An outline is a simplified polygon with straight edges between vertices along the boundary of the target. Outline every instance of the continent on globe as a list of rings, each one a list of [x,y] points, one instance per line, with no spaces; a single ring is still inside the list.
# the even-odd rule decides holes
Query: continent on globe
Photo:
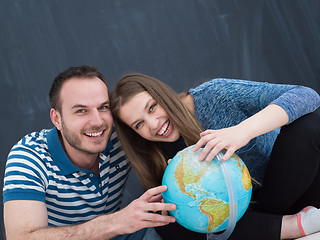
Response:
[[[179,224],[190,230],[202,233],[219,232],[227,228],[229,216],[229,199],[227,186],[219,160],[215,157],[211,162],[202,161],[201,163],[198,159],[202,149],[195,152],[192,151],[193,146],[189,146],[177,154],[170,162],[163,176],[162,184],[168,186],[168,190],[163,193],[164,202],[173,203],[177,204],[177,209],[170,212],[176,219]],[[232,187],[234,192],[237,210],[237,221],[241,218],[247,209],[250,202],[252,191],[252,187],[251,178],[248,169],[238,155],[234,154],[226,162],[227,169],[230,173]]]

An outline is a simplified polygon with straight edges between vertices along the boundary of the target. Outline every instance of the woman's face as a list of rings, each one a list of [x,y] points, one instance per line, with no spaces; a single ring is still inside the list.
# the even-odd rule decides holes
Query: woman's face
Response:
[[[150,94],[146,90],[134,96],[130,99],[120,108],[119,115],[120,119],[138,133],[142,137],[150,141],[174,142],[180,137],[180,133],[170,120],[166,112],[161,105],[156,102]]]

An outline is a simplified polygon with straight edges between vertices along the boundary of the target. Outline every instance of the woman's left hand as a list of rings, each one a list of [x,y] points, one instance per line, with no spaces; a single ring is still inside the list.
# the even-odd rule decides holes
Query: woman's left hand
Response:
[[[224,161],[230,158],[235,151],[244,146],[248,143],[251,139],[244,129],[241,126],[237,125],[235,126],[218,130],[206,130],[200,134],[201,138],[195,145],[193,149],[194,152],[198,151],[203,145],[205,145],[199,157],[200,161],[206,160],[207,161],[211,161],[221,150],[225,149],[227,150],[222,159]]]

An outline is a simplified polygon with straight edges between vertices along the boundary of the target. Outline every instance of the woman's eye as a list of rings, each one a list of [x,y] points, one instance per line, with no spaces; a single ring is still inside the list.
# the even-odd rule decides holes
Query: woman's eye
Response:
[[[136,124],[135,127],[137,129],[139,129],[140,125],[141,127],[142,122],[140,122]]]
[[[149,113],[150,112],[155,108],[156,104],[152,104],[149,109]]]

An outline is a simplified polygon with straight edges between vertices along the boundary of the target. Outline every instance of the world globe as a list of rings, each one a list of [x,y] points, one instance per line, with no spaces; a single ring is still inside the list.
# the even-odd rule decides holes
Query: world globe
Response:
[[[189,146],[180,152],[171,160],[166,169],[162,180],[162,184],[168,186],[167,190],[163,194],[164,203],[174,203],[178,207],[173,211],[169,211],[171,215],[175,217],[177,222],[184,227],[190,230],[201,233],[216,233],[225,230],[228,225],[230,210],[229,201],[228,186],[226,182],[225,175],[222,170],[221,164],[216,156],[211,162],[203,161],[198,161],[202,148],[195,152],[192,151],[193,146]],[[238,155],[233,154],[232,157],[223,163],[226,167],[234,195],[234,202],[237,208],[235,218],[237,222],[241,218],[247,209],[250,202],[252,191],[252,184],[250,175],[248,169]]]

